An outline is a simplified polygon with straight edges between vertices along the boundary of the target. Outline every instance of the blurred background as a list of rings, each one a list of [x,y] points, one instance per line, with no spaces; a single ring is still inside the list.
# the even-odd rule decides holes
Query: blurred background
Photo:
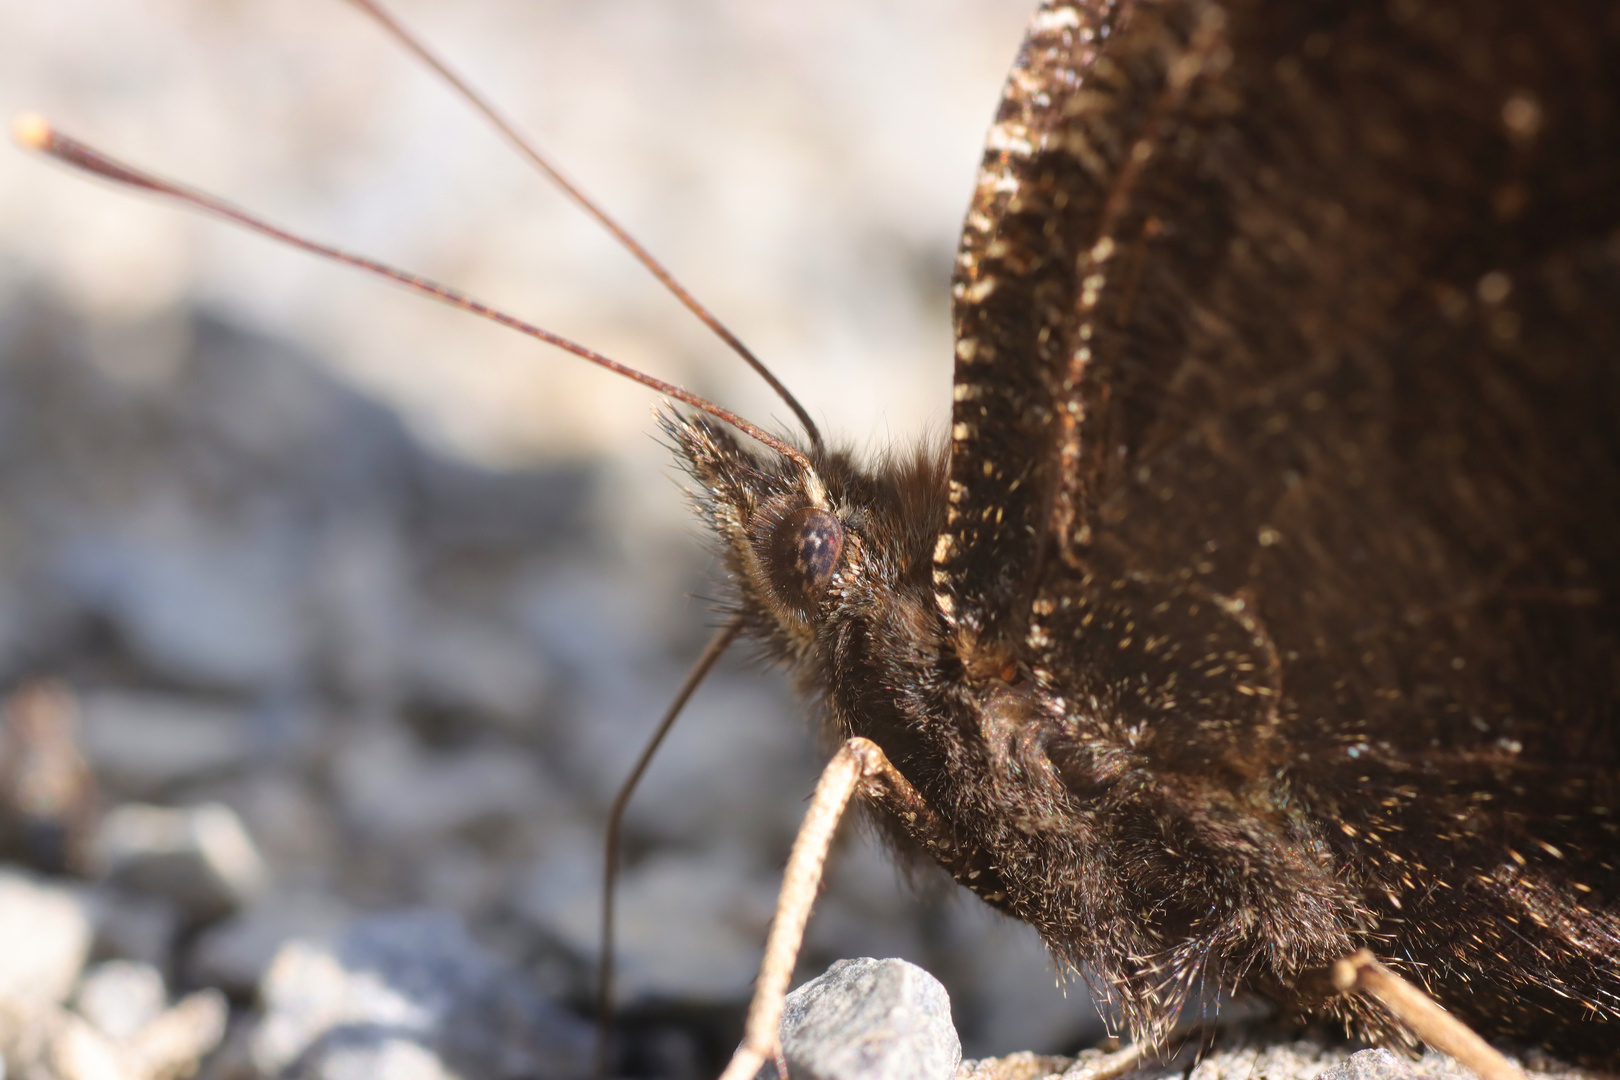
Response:
[[[574,1013],[590,994],[604,807],[711,629],[712,561],[653,428],[647,392],[497,328],[207,220],[91,183],[9,147],[0,153],[0,691],[0,934],[29,944],[0,969],[0,1054],[26,1075],[164,1077],[203,1055],[209,1075],[577,1075],[590,1033]],[[487,92],[775,369],[831,437],[866,452],[944,435],[950,386],[948,272],[986,126],[1031,7],[1029,0],[601,0],[558,2],[407,0],[395,11]],[[341,0],[70,0],[0,5],[0,106],[37,111],[112,154],[225,195],[282,223],[436,278],[769,424],[789,416],[765,387],[425,71]],[[621,910],[621,1074],[705,1076],[735,1040],[786,850],[821,762],[787,687],[739,651],[710,678],[650,772],[632,811]],[[842,956],[907,956],[946,982],[967,1055],[1071,1049],[1100,1030],[1081,986],[1062,991],[1032,931],[994,916],[941,877],[903,883],[879,846],[857,834],[842,846],[810,931],[801,978]],[[334,1023],[375,1022],[380,1008],[409,1038],[333,1041]],[[395,1007],[382,987],[415,981],[434,989]],[[87,1045],[126,1072],[83,1073]]]

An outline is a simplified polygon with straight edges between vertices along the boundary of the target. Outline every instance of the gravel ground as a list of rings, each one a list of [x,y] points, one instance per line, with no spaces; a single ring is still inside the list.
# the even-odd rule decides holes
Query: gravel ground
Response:
[[[96,956],[154,965],[175,992],[223,988],[241,1018],[285,940],[335,934],[373,912],[453,911],[475,940],[521,967],[551,999],[578,1002],[588,989],[602,806],[707,633],[707,558],[653,438],[646,394],[391,290],[9,153],[0,154],[0,496],[0,682],[46,746],[71,741],[82,765],[42,748],[65,820],[24,828],[14,860],[91,883]],[[778,369],[826,426],[869,446],[943,430],[950,361],[944,282],[984,129],[1027,13],[1025,0],[804,5],[728,2],[458,5],[422,0],[400,11],[509,107]],[[362,20],[337,0],[227,5],[207,0],[8,7],[0,36],[0,106],[37,109],[113,151],[220,190],[280,219],[463,285],[766,420],[783,411],[628,261]],[[738,657],[716,673],[651,775],[633,816],[624,900],[622,999],[647,1060],[672,1073],[722,1052],[753,971],[782,856],[820,762],[781,683]],[[804,972],[851,954],[910,956],[946,978],[969,1049],[981,1053],[1072,1045],[1097,1023],[1082,993],[1062,994],[1031,934],[950,896],[919,905],[875,848],[855,837],[840,858]]]
[[[371,989],[351,987],[349,954],[382,955],[381,970],[461,965],[477,1009],[524,1016],[589,999],[604,809],[661,707],[707,635],[704,554],[691,538],[634,526],[603,467],[586,461],[496,470],[449,458],[425,446],[399,418],[285,344],[194,314],[161,383],[128,383],[109,373],[94,328],[43,302],[0,315],[0,501],[7,509],[0,549],[0,666],[7,692],[0,763],[0,844],[12,863],[56,878],[26,879],[80,912],[76,934],[64,934],[49,980],[23,965],[15,977],[57,1008],[105,961],[137,964],[159,1002],[195,989],[232,1004],[235,1061],[263,1076],[284,1073],[318,1040],[271,1034],[281,1013],[372,1016]],[[699,1075],[728,1050],[755,968],[783,857],[820,763],[798,710],[777,681],[739,656],[712,676],[633,806],[622,904],[620,996],[627,1013],[625,1070],[650,1075]],[[1032,934],[947,889],[905,886],[876,845],[854,834],[838,858],[805,955],[806,976],[845,955],[907,956],[947,979],[967,1045],[983,1053],[1077,1045],[1098,1023],[1082,992],[1063,997]],[[507,1020],[466,1021],[450,999],[410,1022],[439,1033],[511,1028]],[[572,1076],[584,1028],[576,1017],[558,1012],[555,1057]]]
[[[708,560],[649,428],[647,395],[398,293],[7,153],[0,155],[0,953],[0,1054],[7,1076],[62,1080],[285,1077],[576,1077],[586,1071],[602,812],[654,719],[707,636]],[[950,365],[945,279],[985,125],[1029,8],[1028,0],[865,0],[806,6],[774,0],[525,4],[419,0],[403,12],[530,126],[802,393],[815,418],[869,447],[944,430]],[[335,239],[460,284],[762,419],[786,415],[586,222],[549,195],[455,104],[337,0],[74,2],[0,12],[0,105],[43,110],[78,134]],[[716,671],[648,778],[631,817],[621,915],[621,1074],[677,1078],[709,1076],[734,1042],[786,848],[821,760],[781,682],[736,656]],[[856,834],[842,848],[810,932],[801,978],[847,956],[906,957],[941,979],[967,1073],[1013,1080],[1070,1067],[1055,1057],[983,1064],[990,1055],[1071,1053],[1101,1031],[1081,988],[1060,989],[1033,935],[930,879],[904,884],[875,845]],[[1245,1053],[1182,1066],[1198,1080],[1294,1075]],[[1307,1053],[1317,1072],[1344,1055]]]

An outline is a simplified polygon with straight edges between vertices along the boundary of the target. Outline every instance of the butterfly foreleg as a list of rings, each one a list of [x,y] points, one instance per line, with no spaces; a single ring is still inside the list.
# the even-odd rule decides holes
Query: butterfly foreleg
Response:
[[[1369,995],[1422,1041],[1450,1056],[1485,1080],[1524,1080],[1524,1074],[1461,1021],[1449,1013],[1423,990],[1404,979],[1379,961],[1370,951],[1363,949],[1333,965],[1332,980],[1340,993]]]
[[[746,1020],[744,1036],[720,1080],[751,1080],[768,1057],[779,1057],[779,1025],[786,994],[833,839],[848,804],[857,789],[905,813],[926,805],[907,780],[892,766],[876,743],[862,737],[848,739],[826,766],[818,782],[790,853],[755,989]]]

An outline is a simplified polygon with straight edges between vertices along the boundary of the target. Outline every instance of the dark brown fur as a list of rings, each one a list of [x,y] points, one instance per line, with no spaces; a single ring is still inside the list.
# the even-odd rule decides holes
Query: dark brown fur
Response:
[[[864,468],[838,453],[816,457],[813,471],[752,457],[706,420],[669,421],[723,547],[747,628],[824,703],[829,733],[874,739],[938,816],[926,844],[968,889],[1036,927],[1060,958],[1084,967],[1143,1037],[1162,1036],[1198,978],[1259,989],[1293,1010],[1341,1015],[1383,1039],[1393,1034],[1372,1005],[1324,995],[1323,969],[1365,945],[1481,1029],[1595,1060],[1620,1060],[1620,268],[1620,15],[1604,2],[1064,3],[1046,5],[1009,84],[957,266],[957,396],[948,469],[929,453]],[[774,529],[807,505],[835,516],[845,529],[838,570],[793,604],[770,586]]]

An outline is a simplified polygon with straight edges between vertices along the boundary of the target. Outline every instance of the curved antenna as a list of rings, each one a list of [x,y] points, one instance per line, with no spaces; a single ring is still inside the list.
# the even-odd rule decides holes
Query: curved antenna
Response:
[[[606,1080],[609,1068],[614,1011],[613,1000],[615,952],[615,903],[623,823],[630,799],[654,756],[689,699],[742,629],[742,617],[736,616],[713,637],[691,669],[613,800],[608,818],[604,852],[604,870],[601,915],[601,935],[597,987],[597,1043],[596,1080]]]
[[[353,5],[371,16],[405,47],[439,75],[565,195],[606,230],[626,250],[651,273],[653,277],[767,382],[795,415],[815,449],[820,450],[823,445],[819,430],[801,404],[765,365],[728,328],[676,280],[665,267],[585,193],[548,160],[488,99],[472,87],[375,0],[349,0]]]
[[[289,232],[218,197],[145,172],[122,163],[77,140],[55,131],[43,117],[26,113],[13,120],[12,134],[17,142],[71,166],[113,182],[171,198],[191,208],[210,213],[252,231],[316,255],[386,278],[411,290],[522,333],[570,353],[719,419],[811,472],[812,466],[804,453],[734,413],[687,390],[613,360],[586,347],[492,307],[450,287],[366,257]]]

